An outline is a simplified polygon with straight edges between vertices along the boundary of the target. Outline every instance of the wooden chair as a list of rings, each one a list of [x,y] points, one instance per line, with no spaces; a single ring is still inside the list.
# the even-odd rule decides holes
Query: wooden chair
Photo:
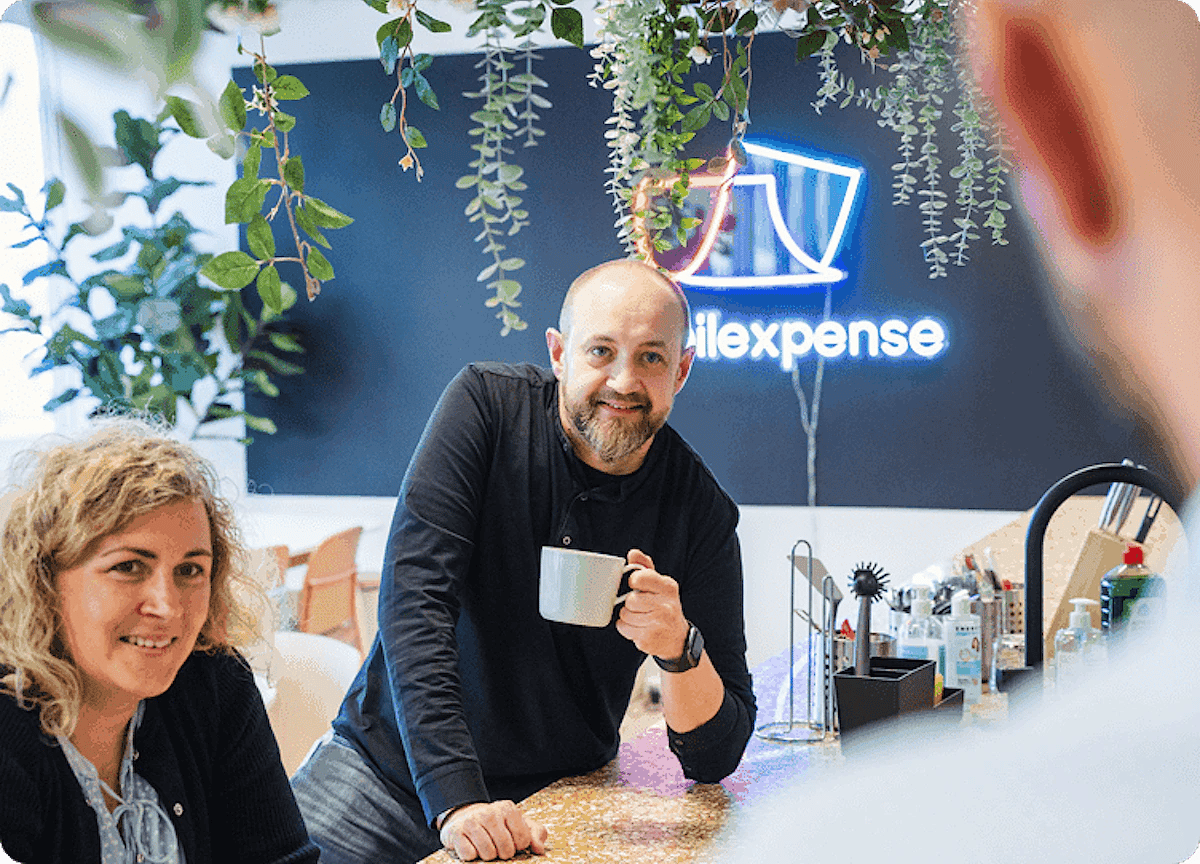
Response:
[[[357,571],[355,562],[358,544],[363,528],[359,526],[337,533],[323,540],[309,556],[305,578],[298,605],[298,629],[303,632],[330,636],[355,647],[361,656],[364,652],[360,633],[357,605]]]

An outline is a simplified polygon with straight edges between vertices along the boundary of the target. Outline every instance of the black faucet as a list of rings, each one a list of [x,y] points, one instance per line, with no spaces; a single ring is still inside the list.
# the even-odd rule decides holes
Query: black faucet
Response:
[[[1158,496],[1178,514],[1181,509],[1182,496],[1175,487],[1144,467],[1112,463],[1094,465],[1071,473],[1054,484],[1041,498],[1032,512],[1026,535],[1025,556],[1025,671],[1038,668],[1043,662],[1043,562],[1045,532],[1053,514],[1063,502],[1074,494],[1090,486],[1108,483],[1126,483],[1147,489]]]

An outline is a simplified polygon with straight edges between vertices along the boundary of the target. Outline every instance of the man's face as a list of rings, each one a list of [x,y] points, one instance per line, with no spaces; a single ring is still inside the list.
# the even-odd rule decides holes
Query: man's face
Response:
[[[567,332],[547,331],[552,364],[559,380],[560,417],[577,453],[588,465],[612,474],[629,474],[641,464],[656,432],[666,423],[676,394],[683,385],[691,365],[692,353],[681,349],[684,320],[678,301],[670,289],[646,273],[620,268],[599,275],[577,292],[571,307]]]

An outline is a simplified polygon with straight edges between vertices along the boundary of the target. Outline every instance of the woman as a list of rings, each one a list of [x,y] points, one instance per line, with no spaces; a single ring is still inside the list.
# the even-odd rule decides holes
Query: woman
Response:
[[[19,862],[154,862],[160,864],[311,862],[318,860],[292,795],[253,675],[233,645],[254,628],[241,599],[244,551],[211,467],[188,448],[130,420],[104,427],[83,442],[63,444],[35,457],[28,480],[13,494],[0,538],[0,844]]]

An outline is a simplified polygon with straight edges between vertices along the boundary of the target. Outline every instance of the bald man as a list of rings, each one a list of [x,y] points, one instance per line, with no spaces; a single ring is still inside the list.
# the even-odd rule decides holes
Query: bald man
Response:
[[[1053,299],[1078,347],[1114,394],[1112,401],[1132,406],[1161,439],[1178,480],[1193,491],[1182,517],[1191,542],[1190,559],[1167,571],[1169,621],[1147,639],[1110,655],[1109,667],[1076,693],[1050,698],[994,727],[947,736],[909,722],[879,731],[878,743],[821,777],[810,772],[780,798],[752,809],[723,860],[735,862],[802,862],[810,864],[948,861],[998,863],[1175,864],[1194,855],[1200,842],[1200,686],[1193,662],[1200,618],[1200,499],[1200,349],[1200,27],[1195,10],[1177,0],[975,0],[961,39],[983,88],[1001,113],[1015,154],[1021,198],[1042,253]],[[808,819],[833,803],[857,802],[842,831],[827,831]]]
[[[754,725],[755,706],[746,662],[737,509],[696,455],[666,422],[676,395],[687,380],[694,354],[686,347],[688,307],[680,288],[648,265],[624,260],[605,263],[582,274],[566,293],[558,327],[546,332],[552,371],[529,365],[475,364],[464,369],[445,390],[409,465],[398,500],[385,559],[379,604],[379,634],[326,739],[292,780],[298,802],[325,864],[371,864],[415,861],[443,846],[464,860],[510,859],[519,851],[544,852],[548,833],[514,804],[556,779],[597,769],[616,757],[621,723],[639,666],[650,655],[662,669],[662,702],[669,743],[689,779],[716,783],[736,768]],[[630,566],[628,597],[607,628],[544,621],[538,613],[539,561],[543,545],[620,555]]]

